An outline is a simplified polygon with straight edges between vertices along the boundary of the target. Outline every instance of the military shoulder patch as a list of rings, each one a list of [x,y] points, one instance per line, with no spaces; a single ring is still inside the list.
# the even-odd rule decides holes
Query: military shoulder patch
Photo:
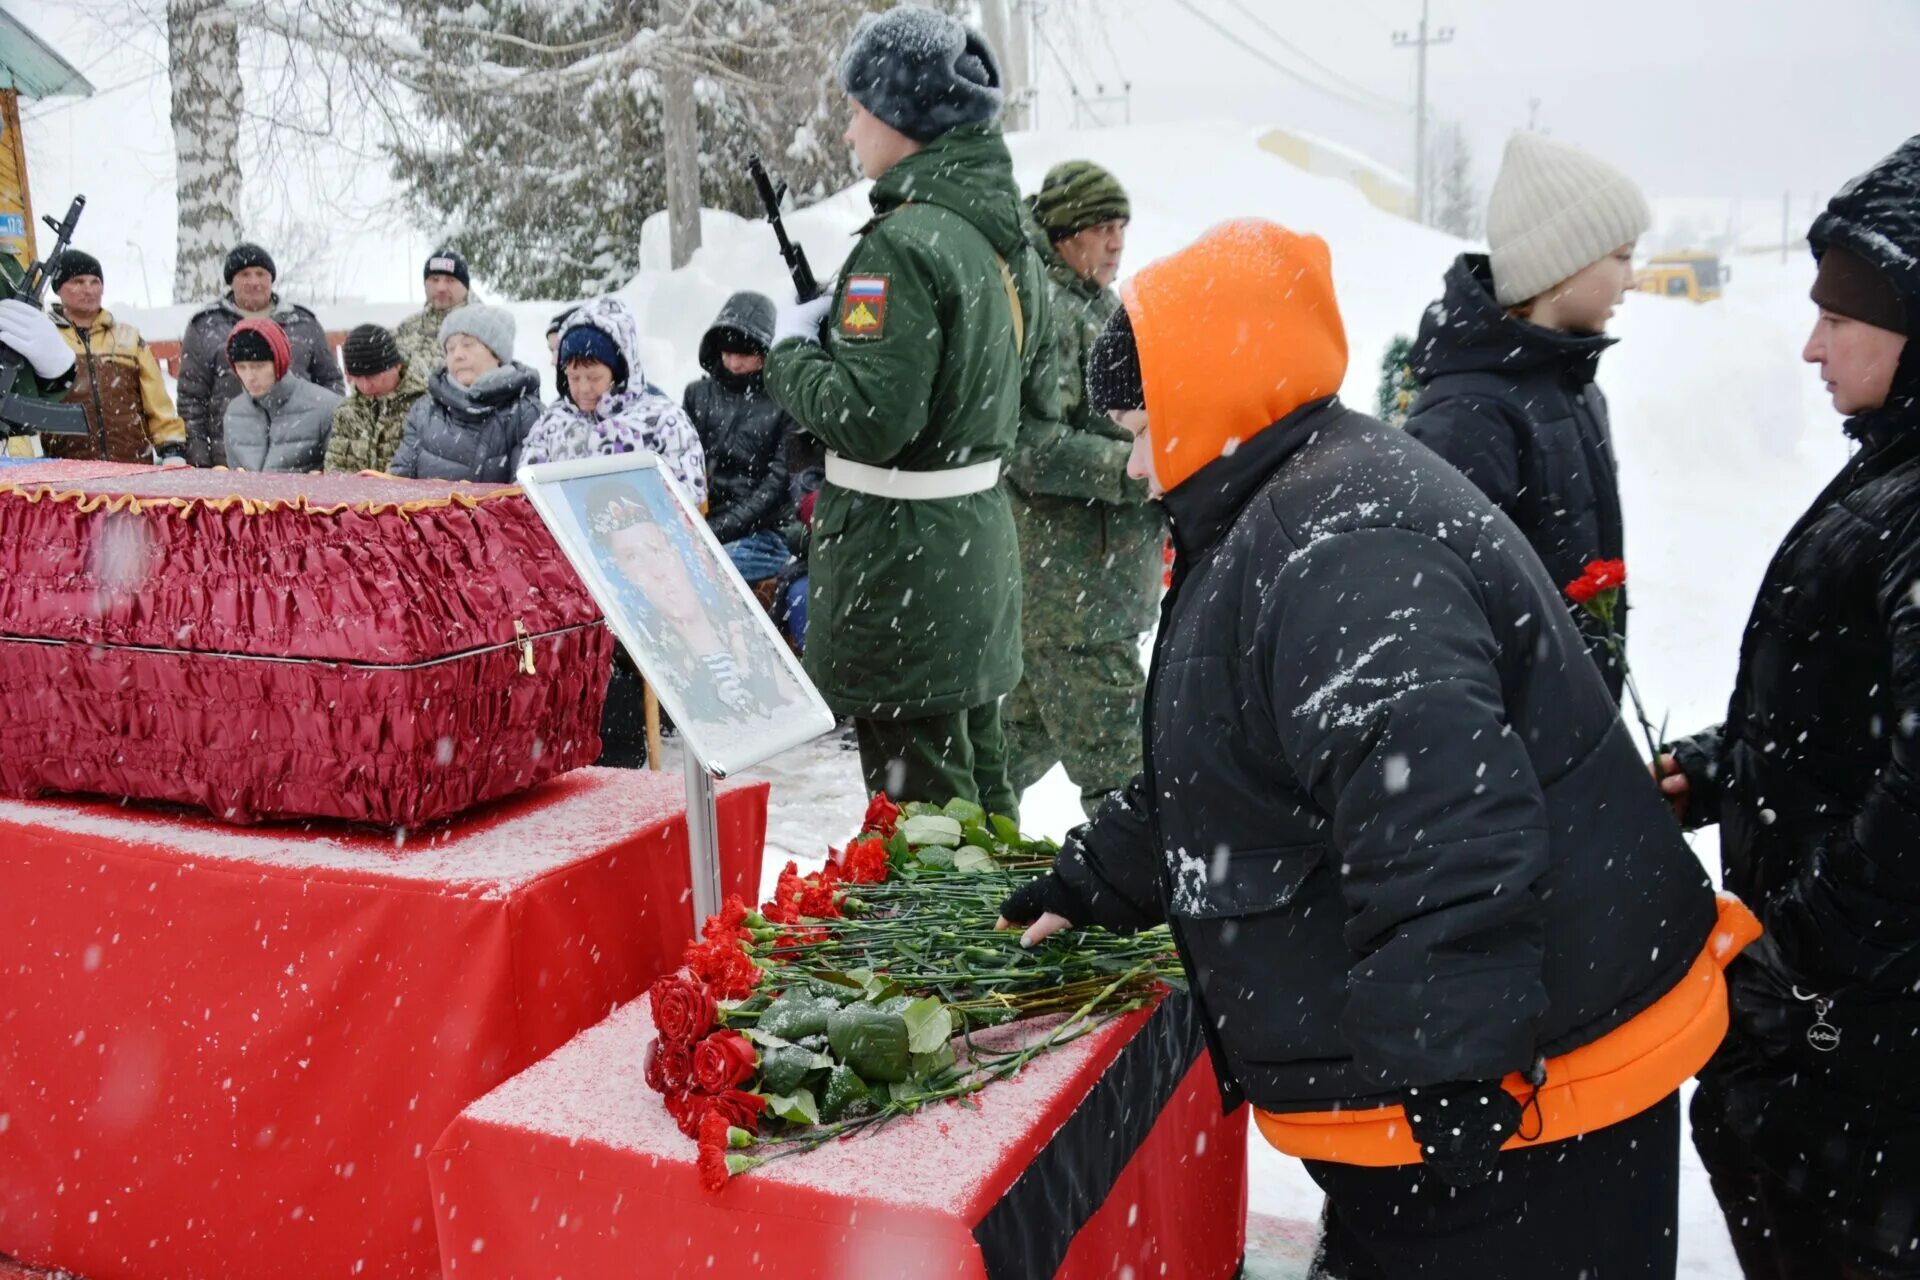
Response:
[[[884,332],[889,291],[889,278],[884,275],[856,275],[848,277],[843,293],[838,323],[840,334],[850,337],[880,337]]]

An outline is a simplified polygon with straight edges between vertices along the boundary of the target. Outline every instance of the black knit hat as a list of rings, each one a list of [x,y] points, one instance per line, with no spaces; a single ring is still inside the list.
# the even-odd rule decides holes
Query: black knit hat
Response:
[[[254,267],[263,267],[271,278],[277,278],[277,269],[271,255],[259,245],[249,242],[242,242],[231,250],[225,261],[224,276],[226,284],[230,286],[234,278],[240,271]]]
[[[237,330],[230,335],[227,346],[228,359],[231,363],[254,362],[274,363],[274,352],[269,338],[261,332],[251,329]]]
[[[403,364],[404,359],[392,332],[378,324],[368,323],[357,326],[350,332],[343,347],[343,363],[347,374],[358,377],[372,377]]]
[[[841,88],[881,121],[918,142],[927,143],[957,127],[991,121],[1002,106],[1002,80],[993,53],[982,36],[954,17],[914,4],[900,4],[883,14],[863,16],[841,61],[838,78]]]
[[[98,259],[80,250],[69,248],[56,257],[51,265],[48,277],[51,288],[56,292],[72,278],[89,275],[103,279],[102,267]]]
[[[1114,313],[1092,345],[1087,359],[1086,392],[1089,403],[1097,412],[1122,411],[1146,408],[1139,354],[1128,312],[1124,306]]]
[[[436,250],[427,258],[423,270],[423,278],[437,274],[449,275],[455,278],[464,286],[470,287],[470,281],[468,264],[462,255],[450,247],[443,247]]]

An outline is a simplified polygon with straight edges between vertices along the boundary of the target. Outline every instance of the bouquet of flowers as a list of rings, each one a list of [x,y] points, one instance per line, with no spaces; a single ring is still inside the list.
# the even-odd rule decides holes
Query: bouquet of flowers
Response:
[[[1013,822],[968,803],[898,806],[878,795],[869,806],[861,833],[819,871],[804,875],[790,862],[778,879],[775,897],[756,911],[731,897],[685,953],[683,969],[656,982],[649,994],[658,1037],[647,1049],[646,1077],[685,1134],[698,1141],[700,1179],[710,1191],[769,1159],[796,1154],[942,1101],[967,1102],[990,1083],[1013,1075],[1036,1057],[1156,999],[1164,984],[1181,982],[1181,968],[1164,928],[1126,937],[1097,932],[1025,950],[1017,933],[991,928],[1005,894],[1049,868],[1058,846],[1022,837]],[[1065,1016],[1024,1043],[990,1048],[972,1037],[981,1028],[1048,1015]]]
[[[1580,577],[1564,587],[1565,595],[1602,625],[1605,643],[1622,669],[1624,682],[1649,751],[1649,760],[1657,762],[1661,757],[1660,745],[1665,733],[1664,721],[1657,732],[1648,715],[1625,655],[1625,644],[1619,623],[1619,596],[1626,583],[1626,567],[1623,560],[1593,560],[1586,565]]]

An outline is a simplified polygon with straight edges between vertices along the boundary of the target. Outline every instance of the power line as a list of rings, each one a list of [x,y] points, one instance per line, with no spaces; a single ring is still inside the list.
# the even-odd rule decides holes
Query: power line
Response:
[[[1415,220],[1425,225],[1428,219],[1427,166],[1427,57],[1430,46],[1452,43],[1455,29],[1446,25],[1431,33],[1429,27],[1429,0],[1422,0],[1417,36],[1411,38],[1403,31],[1394,33],[1393,44],[1396,48],[1415,48],[1417,61],[1417,82],[1415,116]]]
[[[1265,63],[1289,78],[1308,88],[1362,110],[1381,112],[1388,110],[1376,102],[1365,101],[1313,80],[1261,50],[1246,44],[1239,35],[1199,8],[1190,0],[1173,0],[1176,4],[1200,19],[1219,34],[1247,54]],[[1391,113],[1398,114],[1405,108],[1393,107]]]
[[[1407,110],[1405,104],[1398,103],[1358,83],[1329,67],[1286,38],[1283,34],[1262,19],[1241,0],[1226,1],[1245,16],[1249,22],[1272,38],[1278,44],[1332,80],[1347,87],[1362,96],[1398,111]]]

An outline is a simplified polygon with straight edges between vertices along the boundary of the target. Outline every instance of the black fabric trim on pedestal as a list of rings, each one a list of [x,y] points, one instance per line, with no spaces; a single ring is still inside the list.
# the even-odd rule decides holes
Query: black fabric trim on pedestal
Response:
[[[1054,1275],[1079,1231],[1101,1206],[1129,1161],[1146,1139],[1186,1075],[1205,1049],[1193,999],[1182,992],[1169,993],[1023,1173],[973,1229],[989,1280],[1033,1280]]]

